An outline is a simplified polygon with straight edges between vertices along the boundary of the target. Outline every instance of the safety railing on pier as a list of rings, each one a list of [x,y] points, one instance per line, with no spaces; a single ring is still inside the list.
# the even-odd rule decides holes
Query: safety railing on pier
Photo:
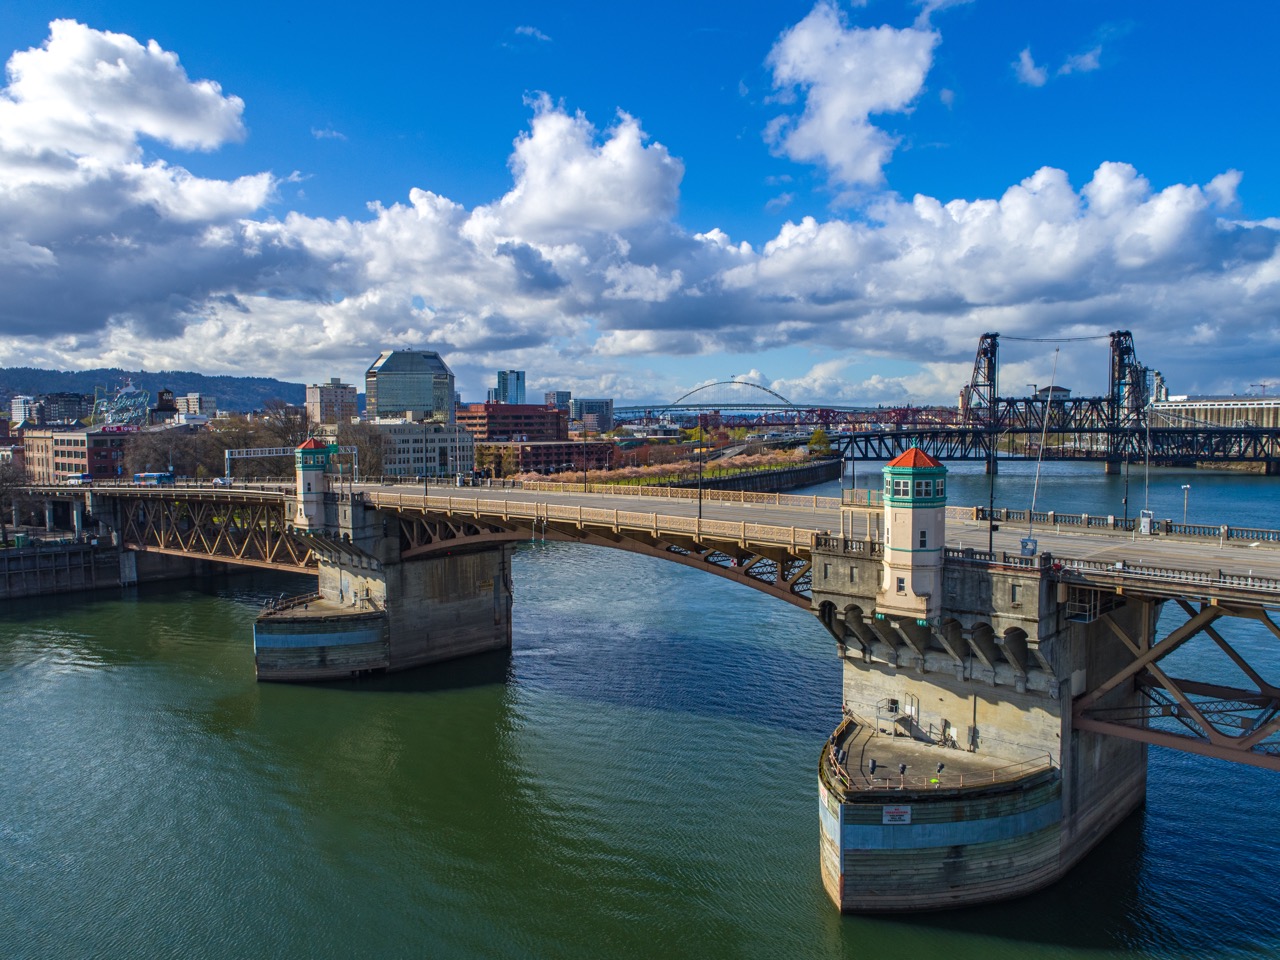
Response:
[[[279,612],[303,606],[313,602],[321,601],[322,597],[320,593],[313,592],[308,594],[268,599],[263,605],[263,612]]]
[[[824,760],[832,777],[848,792],[862,793],[906,790],[975,789],[1023,779],[1034,774],[1052,771],[1056,766],[1053,757],[1048,753],[1028,759],[994,766],[986,770],[948,772],[945,765],[946,752],[936,754],[943,759],[943,769],[911,774],[901,773],[886,766],[878,767],[876,773],[869,774],[860,770],[852,776],[841,759],[847,725],[843,722],[826,745]],[[966,755],[966,762],[972,762],[972,755]]]

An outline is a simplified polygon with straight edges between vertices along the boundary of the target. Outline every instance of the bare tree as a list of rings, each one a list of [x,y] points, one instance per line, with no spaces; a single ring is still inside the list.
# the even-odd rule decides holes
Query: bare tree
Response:
[[[305,408],[292,405],[280,399],[267,400],[263,414],[259,418],[262,434],[267,446],[286,446],[295,448],[311,435],[311,428],[306,416]]]
[[[366,422],[338,424],[337,441],[340,446],[350,446],[356,449],[361,477],[376,476],[381,475],[383,470],[382,453],[382,435],[373,424]]]
[[[0,463],[0,546],[7,544],[8,540],[7,518],[11,514],[14,503],[18,498],[19,491],[28,481],[25,469],[20,465],[12,461]]]

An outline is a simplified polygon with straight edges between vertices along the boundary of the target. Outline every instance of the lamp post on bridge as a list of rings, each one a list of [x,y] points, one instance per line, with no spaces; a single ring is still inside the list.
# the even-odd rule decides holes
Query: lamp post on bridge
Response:
[[[703,426],[704,414],[698,413],[698,428],[697,432],[698,452],[697,517],[700,522],[702,518],[703,463],[705,455],[705,431]]]
[[[581,449],[582,469],[582,476],[583,492],[587,492],[587,428],[585,416],[576,421],[579,426],[582,439]],[[571,424],[575,421],[569,421]]]
[[[1189,492],[1191,488],[1190,484],[1183,484],[1181,488],[1184,495],[1184,516],[1183,520],[1184,526],[1187,522]]]

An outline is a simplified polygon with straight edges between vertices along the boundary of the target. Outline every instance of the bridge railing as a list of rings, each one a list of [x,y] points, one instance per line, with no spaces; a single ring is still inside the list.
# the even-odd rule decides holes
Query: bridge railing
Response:
[[[1177,522],[1171,519],[1154,520],[1153,529],[1158,533],[1185,537],[1237,541],[1280,543],[1280,530],[1213,524]],[[1069,514],[1052,511],[1043,512],[1037,511],[1031,514],[1031,524],[1079,529],[1111,530],[1132,533],[1138,526],[1138,519],[1108,515]],[[947,519],[971,519],[985,522],[990,515],[997,522],[1028,523],[1028,510],[997,508],[991,511],[984,506],[973,508],[947,508]],[[961,510],[960,514],[953,514],[952,510]]]
[[[833,497],[741,491],[703,489],[700,493],[696,488],[628,486],[612,484],[561,483],[546,481],[524,481],[520,488],[530,491],[565,493],[586,493],[689,501],[694,500],[743,504],[756,504],[816,510],[837,509],[842,501]]]
[[[878,541],[843,537],[825,533],[818,533],[813,536],[813,548],[839,552],[845,555],[860,556],[876,559],[883,556],[883,545]]]
[[[547,521],[565,521],[580,526],[595,526],[646,532],[658,536],[665,534],[684,534],[697,539],[712,538],[747,545],[784,546],[792,550],[810,549],[816,532],[804,528],[739,521],[710,520],[696,517],[518,500],[444,496],[427,496],[370,492],[365,497],[376,507],[391,507],[401,510],[437,510],[450,514],[463,513],[478,517],[487,516],[528,520],[532,525]]]
[[[1053,558],[1053,570],[1063,579],[1069,581],[1075,577],[1114,582],[1118,580],[1153,584],[1190,585],[1220,591],[1232,590],[1275,595],[1280,599],[1280,579],[1249,574],[1231,574],[1221,570],[1201,571],[1178,568],[1131,564],[1123,561],[1111,563],[1101,561],[1064,558]]]
[[[972,548],[954,548],[948,547],[943,549],[946,561],[965,563],[975,563],[1025,569],[1048,569],[1055,560],[1049,553],[1038,554],[1030,557],[1000,551],[993,552]]]

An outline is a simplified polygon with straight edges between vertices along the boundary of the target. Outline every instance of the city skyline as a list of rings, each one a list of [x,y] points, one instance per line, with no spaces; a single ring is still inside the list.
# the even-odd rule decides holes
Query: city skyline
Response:
[[[1085,394],[1106,392],[1106,341],[1024,344],[1015,337],[1088,337],[1129,328],[1142,361],[1163,371],[1173,393],[1255,393],[1276,368],[1275,316],[1280,305],[1280,186],[1266,178],[1275,137],[1263,122],[1280,70],[1269,53],[1280,19],[1271,5],[1246,4],[1247,21],[1209,21],[1191,4],[1077,3],[1066,9],[1014,9],[985,0],[776,4],[761,12],[716,3],[693,12],[661,3],[621,24],[573,5],[540,12],[502,3],[487,17],[393,6],[365,13],[320,3],[307,17],[233,4],[196,11],[136,0],[104,10],[87,1],[0,11],[0,47],[9,67],[0,110],[0,273],[7,289],[0,367],[192,369],[314,383],[336,376],[351,383],[382,349],[439,350],[467,395],[481,395],[497,369],[527,369],[530,395],[554,389],[640,402],[669,400],[702,383],[743,376],[803,403],[954,402],[983,331],[1003,333],[1002,384],[1058,382]]]

